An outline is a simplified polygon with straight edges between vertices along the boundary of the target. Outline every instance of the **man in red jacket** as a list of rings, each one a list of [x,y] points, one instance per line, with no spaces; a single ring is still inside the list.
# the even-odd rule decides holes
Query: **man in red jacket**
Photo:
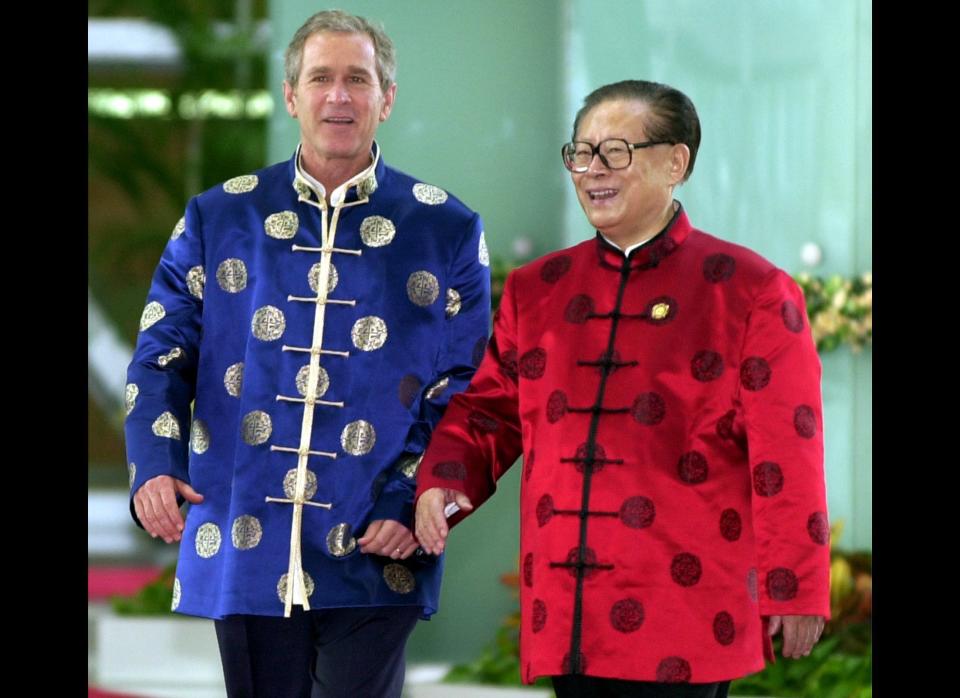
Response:
[[[597,231],[595,238],[536,260],[509,275],[485,357],[467,391],[454,397],[428,448],[418,474],[416,537],[427,552],[442,553],[450,527],[493,494],[496,481],[521,454],[525,457],[521,496],[521,673],[525,683],[549,674],[559,696],[726,696],[730,680],[759,670],[773,657],[770,636],[782,630],[784,657],[804,657],[818,640],[828,613],[829,532],[824,488],[820,364],[808,326],[803,294],[788,275],[752,251],[695,229],[672,193],[692,172],[701,137],[694,104],[678,90],[654,82],[624,81],[599,88],[587,97],[562,154],[584,212]]]

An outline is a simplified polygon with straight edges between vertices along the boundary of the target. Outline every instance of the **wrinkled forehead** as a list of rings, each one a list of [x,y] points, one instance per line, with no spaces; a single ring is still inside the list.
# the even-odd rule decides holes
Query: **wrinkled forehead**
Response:
[[[649,106],[641,100],[613,98],[598,103],[583,115],[577,127],[576,140],[595,142],[608,138],[625,138],[638,141],[646,138],[646,124],[650,114]]]

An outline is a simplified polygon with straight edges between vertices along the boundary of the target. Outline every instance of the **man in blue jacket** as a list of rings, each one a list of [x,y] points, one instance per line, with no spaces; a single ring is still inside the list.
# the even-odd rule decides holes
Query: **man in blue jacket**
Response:
[[[429,617],[437,608],[441,570],[435,559],[420,553],[409,528],[418,461],[451,394],[465,389],[484,351],[489,321],[489,262],[481,218],[446,191],[386,166],[374,137],[378,126],[389,117],[396,95],[394,47],[381,28],[339,10],[314,14],[296,33],[286,52],[285,108],[299,122],[301,142],[290,160],[235,178],[194,197],[172,232],[149,291],[126,389],[126,425],[132,513],[143,529],[169,543],[182,540],[174,588],[173,611],[214,618],[230,696],[400,696],[405,642],[418,617]],[[191,503],[185,522],[178,508],[183,499]]]

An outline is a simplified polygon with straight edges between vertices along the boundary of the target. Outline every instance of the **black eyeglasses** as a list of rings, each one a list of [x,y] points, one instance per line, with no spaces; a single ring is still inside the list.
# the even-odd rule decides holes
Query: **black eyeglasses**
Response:
[[[599,155],[601,162],[608,168],[612,170],[624,169],[632,163],[632,150],[650,147],[662,144],[674,144],[669,141],[649,141],[637,143],[630,143],[624,139],[618,138],[609,138],[596,145],[582,141],[574,141],[564,144],[561,151],[564,164],[567,169],[575,173],[582,173],[587,171],[595,155]]]

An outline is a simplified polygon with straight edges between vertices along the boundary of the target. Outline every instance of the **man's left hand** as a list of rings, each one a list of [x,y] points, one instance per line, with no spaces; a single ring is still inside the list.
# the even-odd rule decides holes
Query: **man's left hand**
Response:
[[[387,519],[379,519],[371,522],[362,537],[357,540],[362,553],[379,555],[396,559],[404,559],[410,556],[417,548],[418,544],[410,530],[398,521]]]
[[[783,638],[782,655],[786,658],[798,658],[809,655],[813,647],[819,639],[823,630],[825,622],[823,617],[819,616],[797,615],[769,616],[769,636],[774,636],[782,627]]]

